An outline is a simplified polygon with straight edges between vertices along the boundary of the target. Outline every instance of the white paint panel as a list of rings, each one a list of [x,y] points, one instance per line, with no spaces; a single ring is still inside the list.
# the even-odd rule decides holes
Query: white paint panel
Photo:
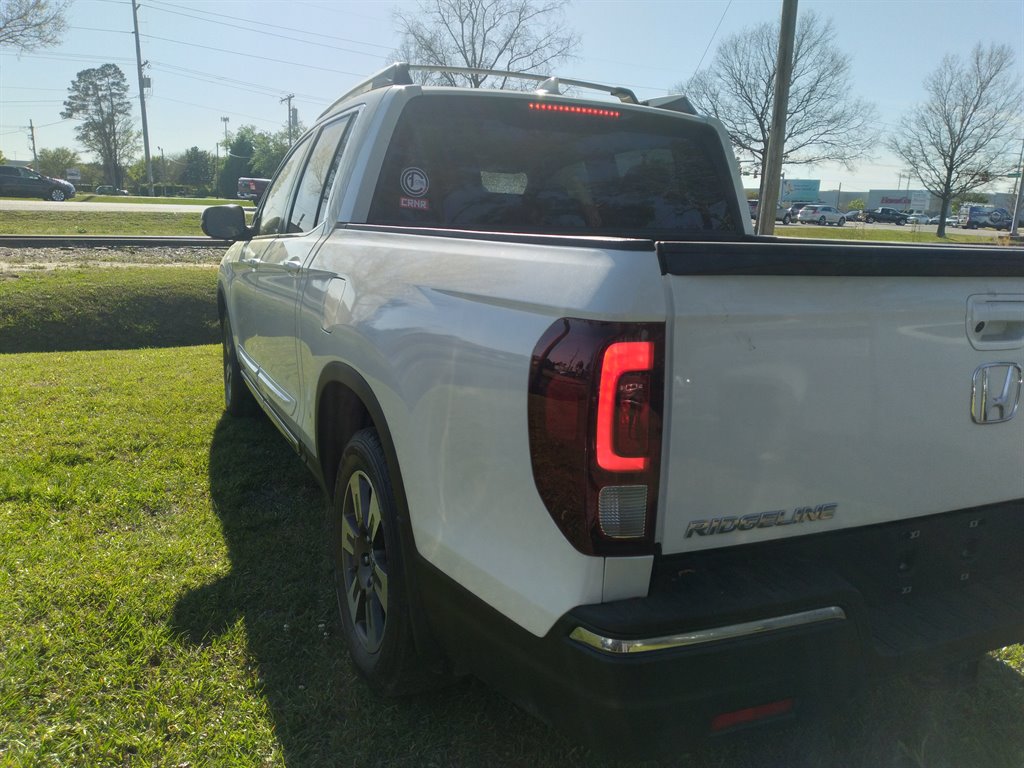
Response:
[[[1024,497],[1024,418],[993,426],[973,424],[970,414],[972,375],[979,365],[1006,357],[1020,364],[1023,350],[989,352],[973,349],[964,326],[969,295],[1021,289],[1021,280],[968,278],[706,277],[668,277],[676,319],[672,328],[671,396],[660,537],[665,552],[716,547],[915,517]],[[821,505],[837,504],[832,520],[704,536],[686,534],[689,522]]]
[[[300,316],[301,336],[310,343],[301,353],[306,391],[300,402],[312,402],[320,369],[332,358],[346,359],[370,383],[385,413],[401,467],[417,549],[434,565],[478,597],[536,635],[543,635],[568,609],[601,600],[606,593],[627,596],[647,593],[634,569],[623,574],[627,589],[608,582],[604,559],[576,552],[557,528],[539,497],[533,479],[527,428],[527,391],[531,352],[554,320],[565,316],[642,321],[665,319],[665,292],[654,252],[605,251],[599,248],[546,246],[340,229],[335,232],[314,258]],[[321,328],[326,297],[335,276],[346,281],[338,323],[328,335]],[[313,427],[309,413],[301,417],[309,445]]]

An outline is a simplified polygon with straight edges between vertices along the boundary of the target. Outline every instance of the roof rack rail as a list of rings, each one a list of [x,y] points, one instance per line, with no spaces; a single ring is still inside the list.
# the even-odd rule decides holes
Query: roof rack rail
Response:
[[[390,65],[356,86],[337,100],[319,116],[323,117],[343,102],[353,97],[376,89],[393,85],[414,85],[411,72],[418,71],[470,75],[483,75],[534,81],[540,83],[538,91],[556,95],[561,94],[560,85],[599,91],[618,98],[622,103],[633,104],[640,104],[634,92],[628,88],[604,85],[581,80],[569,79],[531,73],[449,66],[417,65],[401,62]]]

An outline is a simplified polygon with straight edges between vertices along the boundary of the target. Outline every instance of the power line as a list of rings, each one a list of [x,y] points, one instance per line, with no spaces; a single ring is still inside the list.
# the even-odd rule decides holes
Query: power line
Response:
[[[141,36],[151,40],[156,40],[228,54],[241,57],[252,57],[252,52],[235,51],[217,47],[185,42],[168,38],[145,34]],[[292,66],[355,77],[363,77],[360,73],[334,69],[290,61],[271,58],[261,55],[259,60],[275,63],[286,64]]]
[[[63,88],[44,88],[11,86],[6,84],[3,86],[5,90],[29,90],[34,92],[41,91],[55,91],[64,92],[67,90]]]
[[[52,53],[48,54],[32,53],[34,54],[20,54],[17,58],[24,59],[40,59],[49,60],[94,63],[102,56],[98,54],[56,54]],[[114,57],[102,55],[103,60],[110,63],[134,63],[134,59],[122,57]],[[14,53],[0,52],[0,57],[14,57]]]
[[[337,14],[346,18],[353,17],[363,18],[369,20],[382,23],[385,23],[389,20],[376,17],[352,12],[348,10],[341,11],[327,5],[318,5],[314,3],[298,1],[293,4],[302,5],[319,10]]]
[[[225,22],[220,22],[198,16],[191,15],[178,10],[171,10],[162,6],[167,5],[157,0],[150,0],[148,5],[151,9],[170,14],[181,16],[245,31],[268,35],[282,39],[287,39],[312,45],[321,45],[304,39],[293,38],[281,35],[280,31],[293,32],[304,35],[377,48],[389,52],[393,50],[393,46],[389,46],[314,32],[306,30],[275,25],[273,31],[269,32],[262,29],[242,26]],[[237,22],[237,17],[196,9],[191,9],[193,13],[200,13],[206,16],[230,19]],[[324,46],[339,50],[368,55],[374,55],[369,53],[331,46]]]
[[[163,62],[150,60],[150,65],[153,69],[180,77],[235,87],[248,88],[251,92],[269,96],[277,96],[281,93],[281,89],[273,88],[263,84],[250,82],[202,71],[194,70]],[[323,103],[328,101],[320,96],[304,94],[296,94],[300,99]]]
[[[705,49],[694,71],[695,75],[700,69],[700,67],[708,52],[716,36],[732,3],[732,0],[729,1]]]
[[[225,110],[221,107],[211,107],[199,104],[154,95],[151,100],[159,102],[161,101],[179,104],[209,111],[224,114]],[[234,112],[228,112],[230,115],[275,125],[279,124],[275,121],[262,116],[257,116]]]

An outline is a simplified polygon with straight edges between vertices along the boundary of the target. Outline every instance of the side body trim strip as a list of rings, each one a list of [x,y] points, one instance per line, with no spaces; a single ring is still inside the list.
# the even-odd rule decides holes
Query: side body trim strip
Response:
[[[903,245],[807,240],[787,240],[768,237],[752,237],[730,242],[663,241],[656,244],[663,274],[685,276],[830,276],[877,277],[1024,277],[1024,254],[1018,248],[985,246]]]

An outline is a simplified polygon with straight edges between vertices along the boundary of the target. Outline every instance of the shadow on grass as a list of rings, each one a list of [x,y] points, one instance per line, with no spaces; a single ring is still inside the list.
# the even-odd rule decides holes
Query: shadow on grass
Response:
[[[209,477],[212,498],[231,560],[231,573],[182,597],[173,612],[174,629],[191,643],[206,647],[220,634],[241,622],[286,764],[295,768],[343,765],[418,768],[422,766],[553,766],[656,765],[652,763],[611,763],[571,743],[479,683],[470,680],[440,691],[398,701],[375,697],[355,673],[344,650],[324,541],[324,503],[321,491],[272,425],[265,418],[239,419],[223,417],[216,428],[210,450]],[[792,726],[750,732],[716,742],[700,752],[661,761],[662,766],[751,768],[767,766],[928,767],[978,766],[1016,768],[1024,764],[1024,681],[1018,671],[988,658],[981,663],[977,686],[946,680],[927,683],[900,679],[880,682],[844,709],[808,718]]]
[[[470,680],[441,691],[399,700],[378,699],[355,673],[345,650],[324,539],[324,498],[311,475],[266,418],[224,418],[216,426],[210,450],[209,474],[211,495],[231,561],[231,573],[182,597],[173,611],[173,629],[191,643],[204,646],[241,621],[274,724],[275,732],[288,766],[359,766],[536,765],[575,764],[571,757],[578,749],[479,683]]]

